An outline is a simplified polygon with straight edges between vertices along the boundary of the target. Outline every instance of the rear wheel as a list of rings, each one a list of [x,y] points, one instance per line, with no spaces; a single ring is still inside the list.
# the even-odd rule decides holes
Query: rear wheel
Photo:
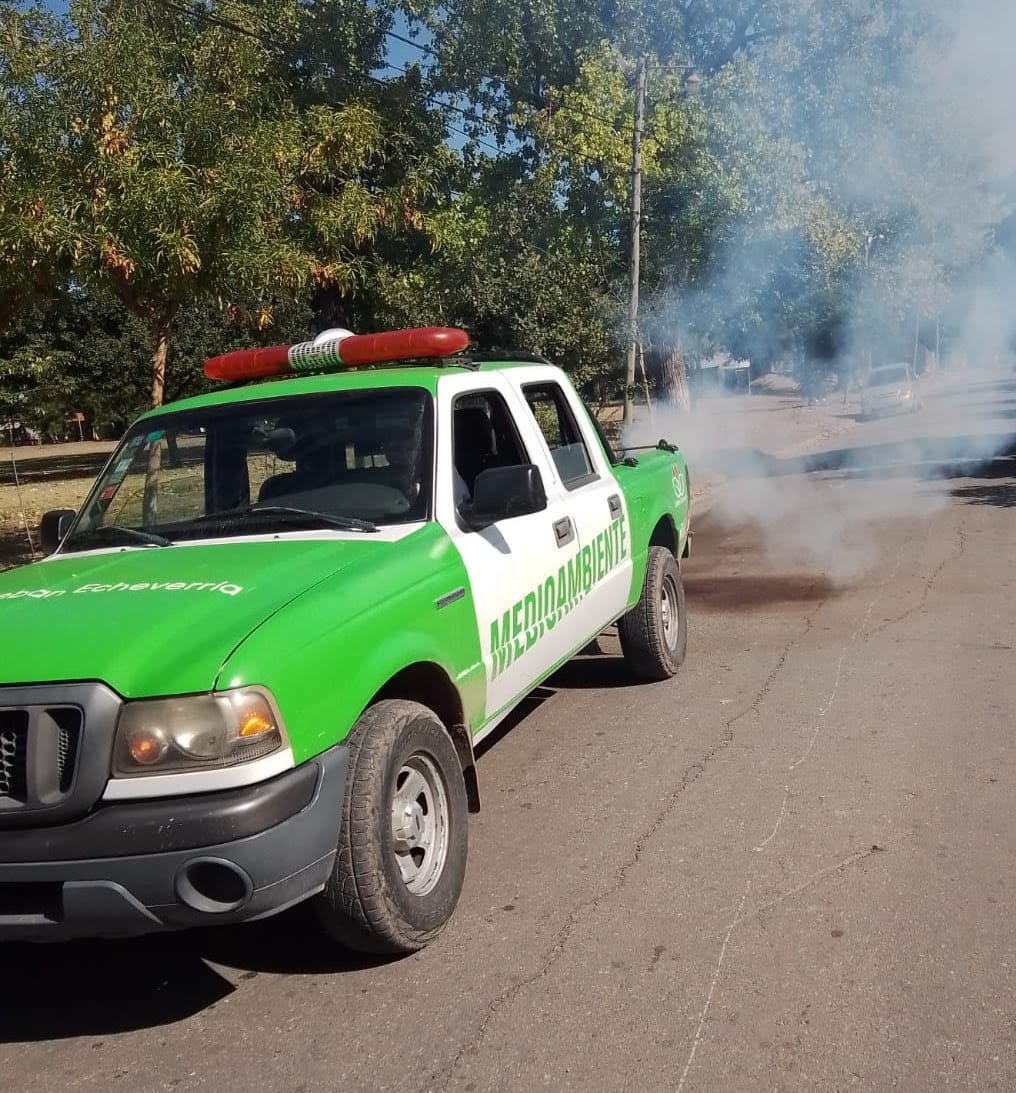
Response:
[[[642,594],[636,606],[619,620],[618,633],[626,662],[637,677],[650,681],[661,681],[674,676],[684,660],[687,640],[687,616],[684,590],[678,566],[671,552],[664,547],[650,547]]]
[[[443,725],[428,708],[413,702],[394,700],[379,702],[361,717],[349,738],[349,762],[335,867],[324,891],[314,900],[318,917],[327,934],[351,950],[399,955],[421,949],[442,930],[454,911],[464,882],[468,840],[467,801],[462,773],[455,746]]]

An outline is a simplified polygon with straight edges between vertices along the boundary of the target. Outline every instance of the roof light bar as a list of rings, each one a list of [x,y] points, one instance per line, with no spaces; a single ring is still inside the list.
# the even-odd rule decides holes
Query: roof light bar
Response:
[[[469,335],[461,329],[444,327],[425,327],[356,336],[346,331],[329,331],[314,340],[293,345],[234,351],[208,359],[203,367],[208,379],[238,381],[282,375],[333,370],[339,368],[450,356],[468,347]]]

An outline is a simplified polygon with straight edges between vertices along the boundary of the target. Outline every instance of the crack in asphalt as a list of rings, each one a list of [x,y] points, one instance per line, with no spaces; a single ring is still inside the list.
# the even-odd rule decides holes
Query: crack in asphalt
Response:
[[[962,559],[966,550],[966,530],[960,522],[957,526],[952,548],[946,556],[926,579],[919,601],[898,616],[885,620],[867,634],[866,640],[879,635],[891,628],[904,622],[923,610],[926,606],[931,593],[943,572],[949,565]]]
[[[738,906],[727,928],[712,979],[688,1057],[676,1088],[676,1093],[682,1093],[695,1058],[703,1039],[703,1032],[718,981],[722,972],[730,939],[738,925],[743,921],[743,909],[752,888],[752,874],[760,857],[775,840],[785,817],[790,793],[789,781],[785,786],[779,814],[769,836],[753,849],[755,856],[746,869],[745,887]],[[844,663],[859,637],[864,641],[868,639],[867,628],[872,612],[886,590],[896,578],[903,561],[904,554],[901,549],[888,577],[878,586],[878,590],[869,603],[861,621],[843,646],[837,662],[832,688],[824,705],[818,709],[813,732],[807,748],[801,756],[790,764],[787,777],[793,777],[795,771],[809,759],[825,724],[826,716],[836,701],[842,680]],[[794,889],[752,913],[749,917],[763,914],[765,910],[786,900],[816,883],[822,878],[843,869],[884,848],[874,844],[870,849],[854,854],[835,865],[822,870]],[[810,629],[811,615],[808,621]]]
[[[508,987],[489,1003],[483,1019],[447,1065],[435,1074],[426,1088],[427,1093],[447,1092],[463,1060],[482,1043],[496,1018],[531,986],[547,976],[560,959],[581,920],[623,889],[631,872],[640,861],[646,848],[671,814],[685,792],[703,776],[710,764],[732,744],[735,738],[735,726],[747,716],[759,720],[761,708],[784,668],[794,648],[807,638],[819,613],[828,602],[826,597],[805,618],[803,627],[785,646],[749,704],[725,721],[719,738],[700,758],[686,767],[679,783],[666,797],[654,819],[636,840],[630,857],[618,866],[611,884],[570,911],[554,943],[546,953],[537,970]],[[795,896],[828,876],[840,873],[885,848],[876,845],[854,854],[814,875],[802,884],[745,915],[742,910],[751,888],[751,867],[740,904],[728,927],[723,950],[737,927]],[[959,526],[955,547],[928,578],[920,601],[897,620],[892,620],[865,634],[864,620],[846,644],[837,667],[836,685],[826,707],[834,702],[844,658],[859,636],[864,640],[921,609],[941,573],[950,562],[962,556],[965,548],[964,529]],[[904,557],[900,552],[892,571],[868,606],[867,617],[896,576]],[[761,851],[775,838],[785,813],[790,786],[786,788],[779,818],[769,838],[754,850]],[[681,1079],[683,1085],[693,1060],[695,1043]],[[790,770],[808,758],[815,742],[813,738],[808,749]],[[815,736],[823,723],[820,715]]]
[[[593,912],[624,888],[629,874],[640,861],[647,846],[668,818],[687,789],[698,781],[711,763],[733,743],[735,736],[734,726],[748,715],[759,718],[759,710],[783,669],[793,649],[805,639],[813,627],[814,619],[829,600],[825,598],[806,616],[803,627],[783,648],[774,666],[764,680],[750,703],[738,713],[726,720],[719,738],[700,758],[686,767],[679,783],[666,797],[663,805],[649,825],[636,840],[630,857],[618,866],[611,884],[592,897],[583,901],[570,912],[554,943],[535,972],[511,985],[489,1003],[486,1013],[468,1041],[460,1047],[448,1065],[435,1074],[422,1093],[446,1093],[462,1060],[475,1051],[499,1013],[511,1004],[531,986],[548,975],[563,953],[580,920],[589,912]]]
[[[696,1054],[704,1039],[703,1033],[718,982],[722,973],[729,944],[735,931],[746,922],[757,919],[761,931],[765,933],[765,923],[762,916],[768,911],[806,891],[827,877],[844,873],[847,869],[879,852],[884,852],[885,848],[874,843],[870,848],[855,853],[835,864],[819,871],[794,888],[757,907],[748,914],[744,914],[744,907],[752,890],[751,866],[746,877],[745,886],[736,910],[727,926],[718,957],[686,1062],[674,1093],[682,1093],[695,1059]]]
[[[850,855],[835,864],[818,871],[797,886],[758,906],[736,919],[734,925],[739,926],[755,919],[759,919],[769,911],[810,889],[827,877],[837,874],[841,874],[851,867],[879,853],[886,852],[887,848],[878,844],[874,844],[868,848]]]

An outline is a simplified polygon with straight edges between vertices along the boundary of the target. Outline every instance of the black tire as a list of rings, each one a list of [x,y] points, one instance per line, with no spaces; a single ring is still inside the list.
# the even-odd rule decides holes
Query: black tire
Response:
[[[677,563],[671,552],[664,547],[650,547],[642,594],[638,603],[618,621],[618,632],[624,657],[632,673],[645,681],[661,681],[673,677],[685,659],[687,636],[687,617],[685,595]]]
[[[347,948],[365,953],[404,954],[423,948],[444,928],[455,908],[464,882],[468,841],[468,806],[461,766],[451,738],[435,714],[423,706],[406,700],[381,701],[364,713],[349,736],[349,759],[335,867],[325,889],[314,901],[319,922],[327,934]],[[404,837],[401,842],[395,833],[397,795],[402,794]],[[427,849],[421,840],[429,826],[436,832]],[[414,796],[416,785],[424,787]]]

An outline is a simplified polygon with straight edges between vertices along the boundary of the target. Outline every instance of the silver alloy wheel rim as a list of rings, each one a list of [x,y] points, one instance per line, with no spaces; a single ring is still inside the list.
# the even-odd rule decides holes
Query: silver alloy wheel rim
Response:
[[[391,826],[394,852],[401,876],[408,890],[415,895],[422,896],[433,890],[442,875],[448,852],[449,820],[448,798],[443,780],[431,758],[417,752],[406,760],[397,773],[391,812]]]
[[[664,577],[661,593],[661,616],[664,638],[668,649],[674,650],[677,644],[679,629],[677,588],[671,575]]]

